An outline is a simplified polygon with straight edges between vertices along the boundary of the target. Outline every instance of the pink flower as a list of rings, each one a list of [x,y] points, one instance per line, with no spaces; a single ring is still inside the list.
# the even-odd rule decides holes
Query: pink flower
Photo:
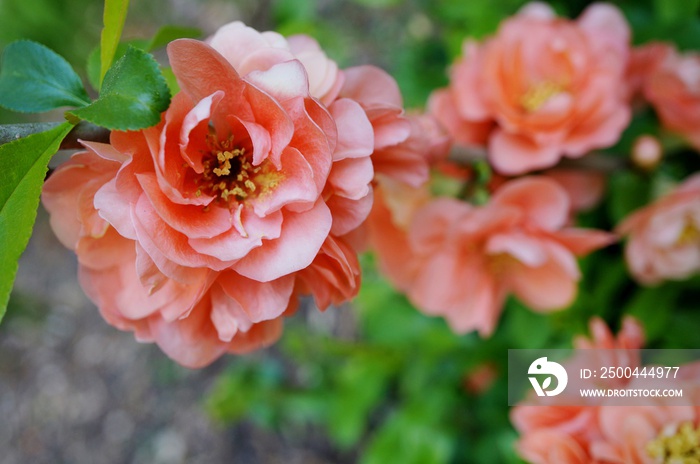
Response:
[[[484,336],[493,331],[506,295],[512,293],[535,310],[548,311],[565,307],[573,302],[580,276],[575,257],[610,243],[612,237],[604,232],[564,228],[569,212],[569,196],[556,182],[542,177],[531,177],[511,181],[503,185],[485,207],[475,207],[455,199],[439,198],[429,202],[412,214],[411,220],[402,237],[400,228],[380,209],[370,215],[370,227],[391,229],[393,239],[383,241],[384,247],[377,247],[381,265],[398,288],[406,293],[411,301],[426,314],[444,316],[454,331],[460,333],[476,329]]]
[[[287,38],[273,31],[260,32],[240,22],[233,22],[219,28],[213,36],[208,39],[209,44],[223,55],[240,74],[244,75],[254,71],[265,71],[274,65],[294,59],[298,60],[304,67],[307,73],[309,81],[309,93],[327,105],[335,100],[344,81],[343,75],[336,63],[328,58],[315,39],[304,35],[298,35]]]
[[[516,444],[519,454],[534,464],[552,464],[556,463],[567,464],[599,462],[591,457],[589,446],[592,440],[597,440],[600,436],[599,413],[603,408],[595,404],[583,406],[544,406],[520,405],[513,408],[511,412],[511,421],[522,437]],[[581,336],[574,340],[574,346],[577,350],[604,349],[638,350],[644,346],[644,336],[642,327],[634,318],[626,317],[617,336],[613,335],[605,322],[598,318],[592,318],[589,323],[591,339]],[[591,356],[586,354],[578,359],[574,357],[566,366],[568,371],[573,372],[584,367],[594,369],[601,365],[621,366],[630,365],[629,360],[617,359],[600,359],[596,366],[581,363],[591,363]],[[623,385],[614,385],[617,389]]]
[[[570,198],[571,210],[572,216],[581,211],[587,211],[599,204],[605,193],[606,183],[605,175],[600,171],[580,169],[564,168],[555,168],[542,173],[551,178],[561,185],[566,191]]]
[[[585,444],[598,435],[598,409],[595,403],[584,406],[546,406],[518,405],[511,410],[511,422],[522,436],[517,446],[523,457],[537,464],[553,462],[542,453],[541,440],[545,437],[552,437],[565,443],[573,443]],[[627,317],[623,320],[620,332],[615,337],[602,319],[595,317],[589,323],[591,339],[581,336],[574,339],[574,347],[578,350],[608,349],[613,350],[638,350],[644,346],[644,334],[641,325],[633,317]],[[601,359],[596,362],[592,360],[590,354],[585,354],[577,358],[575,357],[566,364],[567,371],[574,372],[581,368],[595,369],[599,366],[635,366],[639,364],[639,359]],[[598,387],[613,387],[613,385],[607,384]],[[567,444],[567,448],[574,447],[573,444]],[[614,385],[616,389],[622,385]],[[570,461],[560,461],[566,463]]]
[[[446,157],[449,147],[449,140],[433,117],[429,115],[416,115],[406,116],[403,111],[402,97],[396,82],[391,76],[376,67],[368,66],[359,66],[344,70],[345,82],[341,90],[340,95],[357,101],[361,104],[373,126],[375,135],[372,159],[376,175],[385,178],[391,178],[415,187],[427,182],[429,174],[429,165]]]
[[[617,228],[617,232],[628,237],[625,253],[626,260],[632,275],[640,282],[647,285],[656,284],[666,279],[679,280],[684,279],[700,271],[700,174],[694,174],[671,192],[645,207],[631,214]]]
[[[310,71],[284,47],[283,38],[273,33],[262,33],[236,25],[238,41],[229,42],[219,33],[208,44],[191,40],[177,40],[168,46],[169,59],[181,88],[157,126],[137,132],[113,132],[110,145],[86,143],[88,151],[77,154],[47,181],[43,198],[60,241],[77,252],[81,284],[108,322],[121,329],[134,331],[140,341],[155,341],[173,360],[190,367],[202,367],[226,352],[243,352],[273,343],[282,331],[281,317],[295,308],[297,294],[312,293],[321,307],[347,300],[358,291],[359,267],[355,253],[342,237],[363,222],[371,205],[373,129],[359,104],[345,97],[324,105],[310,95]],[[332,73],[333,66],[319,66],[317,58],[323,54],[317,49],[310,51],[308,66]],[[337,80],[327,87],[325,79],[312,80],[317,91],[332,93]]]
[[[698,425],[698,417],[695,408],[691,406],[665,406],[661,400],[657,406],[629,406],[601,407],[599,414],[601,437],[590,444],[591,456],[602,463],[617,464],[647,464],[685,462],[686,451],[693,452],[697,447],[697,442],[689,443],[683,439],[684,429],[688,428],[692,437]],[[663,438],[674,437],[676,443],[670,443]],[[691,454],[697,459],[698,454]]]
[[[624,79],[629,51],[629,27],[617,8],[607,4],[595,4],[589,7],[576,22],[557,18],[551,8],[541,3],[530,3],[519,14],[503,23],[495,36],[481,44],[471,41],[465,42],[463,55],[452,69],[449,90],[436,94],[432,110],[457,141],[463,143],[478,143],[491,123],[494,129],[487,133],[489,158],[496,170],[503,174],[513,175],[553,166],[564,156],[577,158],[596,148],[606,147],[615,143],[630,120],[630,109],[626,100]]]
[[[523,437],[517,445],[518,453],[527,461],[534,464],[595,464],[599,461],[593,461],[581,444],[569,435],[565,433],[552,429],[541,429],[528,434]]]
[[[649,67],[650,71],[643,88],[645,97],[652,105],[656,111],[664,127],[685,137],[695,149],[700,149],[700,132],[698,128],[700,124],[700,55],[696,53],[681,54],[669,46],[656,45],[659,50],[655,59]]]
[[[626,74],[627,88],[630,97],[637,99],[643,94],[651,76],[656,72],[658,65],[659,67],[670,54],[674,53],[672,45],[660,42],[651,42],[641,46],[632,48]]]

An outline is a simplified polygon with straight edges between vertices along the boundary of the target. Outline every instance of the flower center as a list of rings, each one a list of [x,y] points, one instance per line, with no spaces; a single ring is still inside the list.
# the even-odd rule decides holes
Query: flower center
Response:
[[[680,425],[680,427],[676,426],[662,430],[658,437],[647,444],[647,454],[654,459],[660,464],[700,464],[700,428],[694,428],[690,422],[686,422]]]
[[[241,202],[267,193],[276,187],[283,177],[282,173],[278,172],[267,159],[255,167],[252,163],[251,159],[244,148],[238,148],[234,146],[232,137],[223,141],[218,141],[211,135],[207,140],[210,151],[203,160],[203,171],[197,182],[196,196],[206,195],[213,196],[226,203]]]
[[[521,106],[526,112],[531,113],[538,110],[550,99],[564,90],[563,86],[550,81],[544,81],[530,86],[526,92],[521,96],[520,101]]]
[[[676,241],[676,245],[690,245],[694,243],[700,243],[700,231],[694,225],[691,219],[687,218],[684,228],[679,235]]]

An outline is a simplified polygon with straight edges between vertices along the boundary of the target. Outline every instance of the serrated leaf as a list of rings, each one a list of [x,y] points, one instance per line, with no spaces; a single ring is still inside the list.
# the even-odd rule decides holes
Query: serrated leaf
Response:
[[[5,312],[17,269],[17,263],[28,242],[36,216],[41,188],[46,174],[48,161],[58,149],[61,142],[74,126],[67,122],[51,130],[26,137],[0,146],[0,321]]]
[[[90,53],[87,60],[86,69],[88,80],[94,89],[99,90],[100,88],[101,46],[97,45]],[[123,57],[130,46],[146,51],[148,50],[149,41],[141,39],[136,39],[118,43],[114,57],[114,61],[118,60]]]
[[[160,120],[160,114],[168,108],[170,100],[170,95],[167,83],[161,73],[158,64],[150,54],[130,46],[125,55],[119,60],[114,65],[105,76],[99,98],[87,107],[74,110],[68,113],[79,118],[112,130],[136,130],[156,125]]]
[[[148,51],[152,51],[165,46],[170,42],[182,38],[189,38],[196,39],[201,37],[202,33],[200,29],[190,27],[186,27],[171,25],[167,25],[162,27],[158,30],[145,49]]]
[[[100,82],[103,81],[114,60],[114,56],[118,46],[128,10],[129,0],[105,0],[103,19],[104,26],[101,35],[101,53]]]
[[[48,48],[38,43],[26,40],[10,43],[5,49],[2,59],[2,67],[0,71],[0,105],[14,111],[23,112],[43,112],[66,106],[81,107],[89,104],[90,100],[79,77],[65,59]]]

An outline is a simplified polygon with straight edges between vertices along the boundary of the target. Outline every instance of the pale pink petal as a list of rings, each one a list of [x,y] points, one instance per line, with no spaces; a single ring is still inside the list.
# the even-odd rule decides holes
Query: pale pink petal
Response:
[[[214,285],[210,291],[212,307],[211,316],[211,320],[217,331],[219,339],[223,342],[230,342],[239,330],[244,331],[249,330],[252,324],[238,301],[229,297],[219,285]]]
[[[508,182],[496,191],[492,199],[492,204],[509,206],[521,209],[526,215],[528,222],[545,230],[558,230],[567,222],[569,207],[569,198],[564,189],[552,180],[544,177],[527,177]]]
[[[374,148],[374,135],[372,127],[363,110],[355,101],[345,98],[334,101],[329,107],[329,111],[338,127],[338,139],[336,147],[333,153],[333,160],[338,161],[348,158],[358,158],[370,156]]]
[[[359,200],[353,200],[335,195],[331,196],[326,203],[331,212],[333,219],[332,229],[330,233],[335,236],[342,236],[347,234],[359,227],[365,220],[372,209],[373,201],[373,192],[371,189],[368,194]]]
[[[543,265],[548,258],[547,252],[541,241],[534,237],[529,236],[520,232],[503,234],[493,234],[487,241],[485,248],[486,253],[494,255],[501,254],[507,254],[511,256],[529,267],[538,267]]]
[[[368,156],[363,158],[352,158],[339,161],[334,163],[329,177],[328,182],[332,187],[335,194],[349,199],[358,200],[368,195],[370,188],[370,184],[374,176],[374,172],[372,162]]]
[[[281,158],[282,166],[282,172],[278,173],[274,172],[268,175],[273,179],[274,184],[269,186],[267,191],[260,192],[251,202],[256,215],[264,217],[278,211],[283,207],[292,203],[303,203],[302,209],[306,209],[314,204],[318,197],[312,168],[305,157],[296,148],[288,147],[283,153]]]
[[[281,316],[289,304],[294,286],[294,276],[289,275],[267,282],[260,282],[246,278],[231,271],[225,271],[218,277],[217,282],[228,296],[238,302],[248,318],[254,323],[270,320]]]
[[[561,155],[559,148],[555,146],[538,146],[525,136],[507,133],[501,130],[494,130],[489,141],[489,160],[497,171],[505,175],[516,175],[539,169],[550,167],[557,163]]]
[[[605,247],[617,241],[618,237],[615,235],[607,232],[595,230],[568,228],[570,229],[564,229],[553,234],[552,238],[563,245],[572,252],[575,256],[584,256],[595,250]]]
[[[279,210],[261,218],[247,208],[243,208],[241,215],[241,223],[245,235],[241,235],[239,231],[233,228],[218,236],[206,239],[199,239],[193,238],[188,240],[188,244],[197,252],[228,262],[234,261],[244,257],[253,250],[263,245],[263,240],[279,239],[282,228],[283,215]]]
[[[206,149],[203,143],[209,128],[208,123],[215,107],[222,99],[225,95],[222,91],[218,91],[199,101],[183,120],[180,132],[180,153],[182,157],[192,168],[197,173],[202,173],[204,169],[202,163],[202,154],[200,150]],[[201,128],[194,137],[192,133],[196,128]],[[192,158],[193,153],[196,157]]]
[[[571,267],[577,267],[572,255],[568,262],[561,262],[550,255],[550,259],[544,265],[537,267],[531,267],[518,263],[512,263],[508,266],[507,275],[508,283],[512,289],[513,293],[527,305],[536,310],[543,311],[562,309],[572,304],[577,292],[577,285],[578,276],[571,275]]]
[[[520,17],[525,17],[534,19],[547,21],[556,18],[556,14],[552,8],[547,4],[542,2],[534,1],[527,4],[518,11],[517,15]]]
[[[209,317],[211,298],[203,298],[191,312],[189,317],[171,322],[167,322],[157,317],[149,319],[149,326],[156,343],[167,355],[185,367],[194,368],[204,367],[212,362],[226,352],[226,345],[219,340],[218,334]]]
[[[366,65],[348,68],[344,70],[345,82],[341,91],[341,96],[350,98],[358,102],[364,107],[371,107],[375,105],[402,107],[402,97],[396,81],[388,74],[382,70],[373,66]]]
[[[265,321],[253,325],[249,331],[245,332],[239,332],[235,338],[228,344],[227,349],[228,353],[243,354],[265,348],[271,345],[279,339],[282,333],[283,327],[283,323],[281,318],[277,318],[269,321]]]
[[[234,265],[233,269],[244,276],[262,282],[268,282],[304,268],[310,264],[317,253],[330,230],[332,222],[330,211],[323,201],[319,200],[313,208],[305,212],[299,213],[285,213],[280,238],[267,242],[262,246],[254,249]]]
[[[158,187],[157,178],[152,174],[136,174],[137,178],[156,213],[163,221],[175,230],[186,235],[191,238],[210,238],[223,233],[232,227],[231,213],[227,208],[216,205],[211,205],[206,208],[195,205],[182,205],[170,202],[169,200]]]

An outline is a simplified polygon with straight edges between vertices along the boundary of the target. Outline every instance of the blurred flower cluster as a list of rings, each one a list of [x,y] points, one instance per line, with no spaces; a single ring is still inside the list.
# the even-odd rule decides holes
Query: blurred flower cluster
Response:
[[[44,186],[43,201],[58,239],[78,255],[80,284],[110,325],[133,332],[139,341],[154,342],[177,363],[193,368],[204,367],[226,353],[244,353],[268,346],[280,339],[285,318],[297,312],[301,297],[311,296],[320,311],[352,301],[360,292],[362,276],[361,253],[370,252],[380,274],[423,315],[440,317],[455,337],[473,337],[473,347],[530,347],[519,340],[541,331],[543,340],[570,346],[571,334],[590,321],[591,339],[576,338],[575,347],[641,349],[647,338],[659,342],[667,314],[686,289],[672,286],[700,274],[700,55],[658,40],[633,47],[633,29],[618,6],[592,3],[575,19],[563,18],[545,3],[528,3],[481,41],[468,37],[448,71],[448,86],[432,90],[423,110],[406,110],[396,79],[371,64],[341,68],[312,36],[258,31],[239,22],[224,25],[206,40],[178,39],[167,45],[167,56],[179,89],[156,126],[136,131],[112,131],[109,143],[83,142],[84,148],[53,173]],[[609,408],[597,404],[585,407],[519,406],[510,415],[518,434],[517,452],[532,463],[622,463],[697,462],[698,408]],[[503,377],[500,362],[487,359],[458,371],[469,395],[482,395]],[[378,356],[377,397],[403,360],[389,348],[390,355]],[[616,338],[602,318],[623,322]],[[673,447],[677,441],[689,449],[678,455]]]

